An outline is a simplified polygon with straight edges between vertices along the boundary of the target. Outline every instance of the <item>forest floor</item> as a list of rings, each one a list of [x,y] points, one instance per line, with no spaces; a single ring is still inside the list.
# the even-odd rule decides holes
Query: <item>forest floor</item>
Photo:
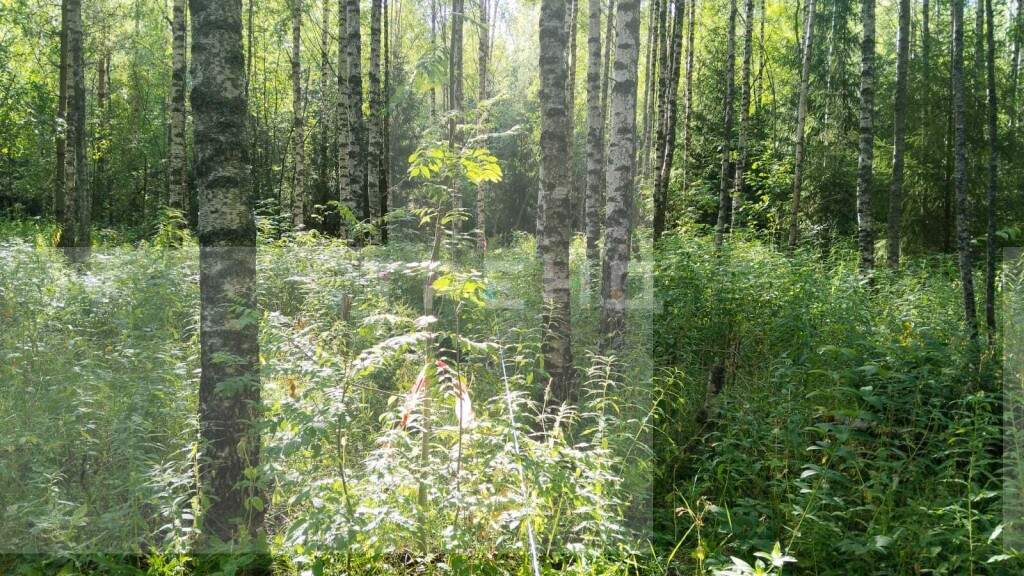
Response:
[[[806,251],[787,256],[757,241],[733,240],[723,253],[717,255],[707,239],[688,239],[681,235],[668,238],[658,248],[656,275],[663,312],[657,316],[655,353],[660,369],[657,387],[663,397],[655,442],[659,492],[656,534],[661,548],[673,548],[684,573],[699,573],[733,555],[748,562],[770,558],[775,543],[796,560],[784,572],[798,574],[1020,574],[1024,568],[1019,533],[1009,538],[1016,516],[1003,513],[1013,492],[1003,485],[1008,468],[1020,469],[1020,454],[1010,449],[1021,433],[1004,424],[1004,375],[1020,389],[1021,297],[1020,270],[1006,263],[999,312],[1005,320],[992,345],[970,343],[962,326],[962,303],[954,256],[910,258],[899,275],[880,270],[872,285],[859,276],[854,247],[839,247],[828,253]],[[724,368],[724,386],[701,419],[708,380],[716,365]]]
[[[771,574],[1018,574],[1024,561],[1004,539],[1014,524],[1004,517],[1003,353],[1024,340],[1012,321],[993,347],[971,344],[961,329],[955,262],[945,257],[910,259],[899,276],[881,271],[872,286],[858,277],[853,250],[785,255],[756,240],[733,239],[720,255],[700,235],[670,237],[633,270],[630,353],[621,359],[598,357],[596,297],[574,300],[575,357],[584,379],[584,397],[576,409],[553,407],[542,393],[539,283],[533,240],[524,236],[481,261],[441,259],[434,318],[422,317],[425,242],[404,241],[357,250],[314,234],[264,236],[258,249],[262,384],[266,411],[262,467],[252,480],[265,488],[269,545],[280,574],[530,574],[530,532],[546,574],[756,574],[759,560]],[[147,242],[103,241],[84,270],[71,268],[51,245],[50,228],[7,222],[0,234],[0,487],[0,573],[162,574],[213,573],[188,554],[195,531],[196,397],[198,386],[198,274],[194,241],[164,229]],[[1000,316],[1022,311],[1018,276],[1008,274]],[[581,245],[573,246],[574,294],[589,294]],[[719,365],[724,387],[708,401],[706,382]],[[429,392],[418,400],[408,392],[421,379]]]
[[[422,316],[427,243],[407,241],[353,250],[343,243],[310,233],[263,236],[257,249],[262,394],[265,411],[262,463],[249,480],[263,486],[266,498],[248,504],[266,513],[271,554],[281,574],[385,573],[496,574],[529,572],[531,532],[542,565],[566,574],[624,574],[643,563],[650,537],[653,409],[650,306],[631,312],[630,357],[617,360],[596,356],[597,298],[577,300],[575,346],[584,394],[577,408],[554,406],[542,391],[539,280],[533,240],[526,236],[480,260],[468,250],[463,263],[444,258],[436,271],[434,316]],[[199,365],[197,252],[194,240],[166,227],[151,240],[125,243],[104,232],[86,267],[76,270],[52,247],[52,230],[36,225],[7,223],[0,238],[0,382],[0,486],[0,572],[48,573],[206,573],[188,553],[197,526],[195,483]],[[586,283],[581,246],[574,247],[574,291]],[[638,294],[654,282],[637,273]],[[422,382],[424,395],[409,392]]]

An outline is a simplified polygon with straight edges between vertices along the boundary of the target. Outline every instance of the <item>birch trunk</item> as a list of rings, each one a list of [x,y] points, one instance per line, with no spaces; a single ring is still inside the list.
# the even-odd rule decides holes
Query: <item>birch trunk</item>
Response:
[[[977,339],[978,333],[976,304],[973,275],[973,260],[971,250],[971,237],[966,168],[965,88],[964,83],[964,0],[952,0],[953,24],[952,50],[953,54],[952,68],[953,114],[953,144],[954,149],[953,184],[956,209],[956,223],[960,273],[966,325],[973,341]]]
[[[215,541],[235,542],[240,533],[256,538],[264,532],[263,506],[254,504],[261,493],[246,483],[246,471],[260,468],[260,396],[255,288],[256,232],[244,146],[247,117],[247,101],[244,95],[241,10],[240,1],[190,0],[192,19],[192,108],[195,120],[196,174],[199,204],[201,323],[201,378],[199,396],[199,417],[202,446],[200,470],[205,541],[213,546]]]
[[[65,209],[66,202],[65,195],[65,171],[67,139],[67,125],[68,81],[67,2],[62,0],[61,10],[60,49],[58,79],[58,97],[55,136],[55,156],[53,202],[53,209],[55,220],[59,223],[64,224],[66,218]]]
[[[383,130],[383,98],[381,76],[381,47],[382,0],[371,0],[370,35],[370,59],[368,75],[370,104],[369,109],[369,127],[367,165],[367,185],[371,206],[371,216],[380,227],[384,216],[380,209],[382,196],[381,184],[382,180],[384,135]]]
[[[736,170],[731,220],[731,226],[734,228],[742,225],[744,200],[746,171],[749,160],[749,153],[748,146],[751,99],[751,81],[752,71],[754,4],[753,0],[744,0],[744,46],[741,76],[741,88],[738,146],[738,159]]]
[[[294,171],[292,195],[292,219],[294,227],[298,230],[305,229],[305,127],[301,59],[303,4],[303,0],[292,0],[292,46],[291,61],[293,100],[293,165]]]
[[[685,0],[675,0],[671,41],[671,58],[668,71],[669,78],[665,99],[664,126],[659,141],[655,179],[654,200],[655,205],[654,220],[654,240],[659,239],[665,230],[668,200],[668,188],[675,154],[678,111],[678,89],[682,66],[682,41],[684,25]]]
[[[188,195],[187,184],[186,139],[186,42],[187,37],[185,0],[174,0],[172,12],[172,64],[168,177],[169,198],[168,203],[171,208],[187,213],[187,201]]]
[[[91,197],[85,174],[86,168],[85,139],[86,135],[86,102],[84,64],[84,48],[81,0],[65,0],[63,7],[67,56],[67,95],[64,176],[64,195],[65,205],[63,227],[59,245],[73,261],[81,263],[88,259],[91,246]]]
[[[338,78],[337,129],[338,150],[337,179],[338,198],[342,213],[340,231],[343,236],[347,236],[350,220],[358,218],[357,198],[352,183],[352,140],[351,123],[349,119],[351,112],[349,75],[348,74],[348,0],[338,0],[338,53],[337,70]]]
[[[602,101],[602,57],[601,0],[589,0],[588,43],[587,88],[588,105],[587,110],[587,178],[585,200],[586,238],[586,251],[588,263],[597,263],[600,257],[599,248],[601,230],[600,209],[604,179],[604,144],[605,122]]]
[[[482,106],[489,97],[489,83],[490,35],[490,19],[491,4],[490,0],[479,0],[478,47],[478,75],[479,79],[478,100],[478,105]],[[476,217],[477,221],[476,234],[477,251],[482,255],[486,255],[487,247],[486,184],[479,184],[476,190]]]
[[[698,0],[691,0],[687,20],[687,46],[684,97],[683,142],[682,175],[682,187],[684,191],[688,190],[690,153],[692,149],[692,133],[691,129],[693,105],[693,79],[695,44],[695,14],[698,7]]]
[[[367,139],[362,109],[363,105],[362,60],[360,18],[360,0],[346,0],[345,24],[347,41],[344,47],[346,51],[348,92],[347,92],[349,132],[348,161],[350,198],[359,203],[361,218],[365,220],[372,218],[372,214],[366,178]]]
[[[602,128],[605,148],[603,155],[605,163],[608,156],[610,143],[607,135],[609,130],[611,73],[613,56],[616,12],[616,0],[608,0],[608,8],[605,18],[605,44],[601,93],[602,119]],[[607,192],[607,173],[603,164],[602,169],[603,174],[602,179],[601,198],[602,206]],[[599,216],[603,227],[603,213]],[[603,207],[599,208],[599,212],[603,212]]]
[[[725,75],[724,122],[723,130],[718,213],[715,238],[715,248],[721,248],[725,235],[729,229],[732,199],[731,192],[733,188],[731,180],[733,175],[733,167],[732,158],[734,147],[733,135],[734,129],[735,54],[735,32],[737,12],[736,0],[730,0],[728,21]]]
[[[332,7],[331,0],[322,0],[319,90],[318,123],[319,123],[316,159],[317,180],[315,204],[325,205],[329,200],[330,192],[333,188],[331,183],[332,175],[330,164],[332,157],[332,146],[334,126],[332,94],[332,83],[330,30]]]
[[[875,264],[875,241],[872,205],[874,122],[874,102],[875,98],[874,77],[875,45],[875,0],[862,0],[862,13],[863,35],[861,49],[860,121],[857,199],[858,241],[860,256],[860,270],[862,275],[872,275]]]
[[[808,0],[803,37],[801,57],[802,61],[797,114],[797,124],[795,138],[795,158],[794,177],[790,227],[788,245],[791,250],[796,247],[799,237],[799,219],[801,208],[801,203],[804,155],[805,157],[806,120],[808,108],[808,94],[810,70],[812,58],[814,22],[815,16],[815,0]]]
[[[569,256],[571,207],[569,193],[570,169],[565,156],[569,143],[570,126],[567,105],[567,72],[566,3],[562,0],[542,0],[540,15],[540,50],[539,65],[540,75],[542,194],[544,202],[542,241],[540,250],[543,269],[544,341],[545,368],[551,378],[551,393],[556,402],[572,402],[575,398],[571,342]]]
[[[664,69],[661,59],[667,60],[667,56],[664,52],[666,44],[664,40],[666,16],[666,6],[667,0],[651,0],[650,5],[647,46],[645,58],[646,63],[644,95],[641,107],[642,113],[641,135],[639,144],[638,173],[639,178],[645,178],[649,169],[656,110],[662,93],[662,88],[658,82],[659,77]]]
[[[997,261],[996,212],[998,193],[999,164],[998,105],[996,66],[996,48],[994,34],[995,23],[992,0],[984,0],[986,17],[986,36],[987,52],[986,56],[988,107],[988,132],[989,148],[987,202],[987,235],[986,290],[986,322],[990,343],[994,342],[996,331],[996,267]]]
[[[897,67],[896,90],[894,109],[894,144],[892,176],[887,224],[887,263],[890,269],[896,271],[900,269],[902,232],[904,170],[905,172],[906,122],[908,99],[908,85],[911,17],[910,10],[910,0],[899,0],[899,20],[897,44]]]
[[[638,0],[619,0],[616,17],[616,47],[610,106],[611,116],[611,145],[607,160],[606,229],[606,241],[602,275],[602,332],[606,339],[605,348],[611,351],[621,351],[625,344],[628,266],[630,259],[630,233],[632,202],[636,175],[636,137],[637,75],[639,52],[640,9]]]

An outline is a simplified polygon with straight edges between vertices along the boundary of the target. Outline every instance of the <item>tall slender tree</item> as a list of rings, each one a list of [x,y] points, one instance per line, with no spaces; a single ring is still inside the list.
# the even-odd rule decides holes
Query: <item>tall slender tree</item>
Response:
[[[293,123],[293,157],[292,216],[293,225],[300,230],[305,227],[305,122],[303,85],[301,59],[303,8],[303,0],[291,0],[292,18],[292,50],[291,54]]]
[[[793,191],[788,245],[791,250],[796,247],[799,239],[799,220],[801,209],[801,201],[803,182],[803,167],[805,155],[806,121],[808,109],[809,81],[812,58],[814,25],[816,9],[814,0],[807,0],[807,5],[803,36],[801,55],[802,64],[800,77],[795,140],[795,149]]]
[[[65,170],[67,138],[68,70],[68,50],[67,31],[68,27],[67,16],[68,12],[66,0],[62,0],[61,7],[61,25],[59,37],[60,45],[58,78],[57,125],[55,132],[55,156],[53,198],[53,210],[56,221],[63,224],[66,218],[65,209],[66,204],[65,193]]]
[[[380,187],[379,212],[381,216],[380,223],[380,239],[382,244],[388,244],[389,238],[390,225],[388,221],[391,186],[391,116],[390,112],[392,97],[392,90],[391,77],[392,71],[391,36],[391,8],[387,0],[382,0],[383,18],[383,80],[381,109],[382,139],[381,178]]]
[[[371,0],[370,29],[370,58],[368,74],[369,88],[369,129],[367,163],[367,184],[374,217],[380,225],[385,215],[380,211],[380,200],[382,196],[381,184],[383,180],[382,174],[384,167],[383,157],[384,147],[384,99],[381,75],[382,51],[382,25],[383,7],[382,0]]]
[[[348,84],[347,88],[349,145],[348,150],[348,180],[350,188],[350,197],[359,204],[361,219],[372,219],[372,212],[367,184],[367,148],[366,125],[363,114],[362,45],[360,6],[360,0],[346,0],[345,24],[347,40],[345,46]]]
[[[575,397],[571,342],[569,253],[571,208],[569,195],[570,169],[565,156],[569,143],[569,117],[567,107],[567,69],[566,6],[564,0],[542,0],[540,15],[540,52],[539,65],[540,73],[542,194],[545,198],[545,209],[542,215],[544,240],[540,243],[543,272],[543,298],[545,307],[544,330],[545,367],[551,378],[551,388],[554,399],[560,402],[572,402]]]
[[[107,172],[109,138],[110,116],[109,104],[110,98],[110,82],[111,50],[105,46],[97,59],[97,82],[96,113],[98,117],[97,128],[94,141],[96,171],[93,180],[93,195],[94,203],[99,197],[99,207],[109,206],[110,194],[110,179]]]
[[[322,7],[320,33],[320,54],[318,124],[316,148],[316,204],[326,205],[329,200],[332,189],[332,172],[331,164],[335,153],[333,146],[335,135],[333,77],[331,46],[331,26],[332,0],[322,0]]]
[[[646,178],[650,172],[652,144],[655,140],[655,131],[662,123],[656,119],[656,113],[663,100],[666,84],[665,71],[668,65],[667,16],[668,0],[651,0],[648,30],[647,57],[644,97],[641,109],[643,118],[639,152],[639,168],[638,175],[642,178]]]
[[[605,142],[604,157],[605,163],[608,157],[610,141],[607,137],[609,128],[610,108],[610,92],[614,46],[614,42],[616,10],[616,0],[608,0],[608,7],[605,18],[604,51],[601,96],[603,137]],[[602,206],[607,189],[607,172],[602,168],[605,173],[602,179],[602,187],[601,192]],[[602,227],[603,225],[603,206],[599,210]]]
[[[348,27],[349,9],[349,0],[338,0],[338,89],[337,124],[338,154],[337,177],[338,200],[343,212],[347,212],[346,216],[358,217],[358,203],[361,199],[358,188],[352,184],[356,175],[352,169],[352,162],[358,159],[358,147],[353,151],[353,138],[351,117],[352,107],[350,92],[351,86],[348,67],[349,57],[349,31]],[[341,234],[348,233],[345,221],[341,223]]]
[[[612,145],[607,158],[607,175],[605,252],[602,271],[602,332],[605,336],[605,347],[611,351],[619,351],[625,346],[627,285],[630,251],[632,196],[635,188],[636,168],[636,131],[637,75],[639,52],[640,0],[619,0],[616,15],[615,60],[613,70],[611,100],[610,104]]]
[[[688,190],[689,176],[689,168],[692,146],[693,83],[693,79],[695,48],[695,19],[698,6],[698,0],[691,0],[687,22],[687,42],[684,95],[683,142],[682,175],[682,186],[684,190]]]
[[[749,161],[749,136],[753,42],[754,0],[744,0],[744,46],[741,75],[738,147],[738,159],[736,170],[731,220],[731,226],[736,227],[742,224],[747,165]]]
[[[899,0],[899,23],[897,35],[897,69],[895,102],[894,107],[894,142],[892,176],[889,201],[889,211],[887,221],[887,263],[890,269],[897,271],[900,267],[901,253],[903,206],[903,193],[905,162],[907,110],[908,104],[908,86],[911,12],[910,0]]]
[[[1024,0],[1017,0],[1011,27],[1013,48],[1012,52],[1011,75],[1009,97],[1010,123],[1011,134],[1015,134],[1018,120],[1017,107],[1017,96],[1022,58],[1021,46],[1024,41]]]
[[[481,107],[489,97],[489,70],[491,36],[490,32],[492,4],[492,0],[479,0],[478,33],[478,102]],[[476,197],[476,217],[477,221],[476,234],[477,251],[485,256],[487,249],[486,185],[482,183],[477,186]]]
[[[256,504],[259,494],[252,482],[245,482],[248,471],[260,468],[260,402],[258,335],[255,292],[256,234],[245,147],[237,145],[245,139],[248,106],[244,93],[244,60],[242,50],[242,25],[240,1],[190,0],[192,19],[192,90],[199,214],[201,321],[201,378],[199,394],[199,417],[203,456],[200,467],[204,535],[208,540],[234,542],[240,532],[254,538],[264,533],[264,507]]]
[[[668,188],[675,154],[678,111],[678,89],[682,66],[682,41],[685,24],[685,0],[674,0],[674,6],[669,67],[667,73],[669,77],[665,95],[664,120],[660,129],[655,179],[654,198],[654,215],[653,230],[655,240],[659,239],[665,229],[668,200]]]
[[[448,94],[449,112],[449,144],[454,151],[461,145],[460,136],[458,132],[462,119],[464,96],[464,38],[465,0],[452,0],[451,29],[449,52],[449,90]],[[462,194],[460,186],[456,184],[451,187],[452,195],[452,210],[461,213],[463,206]],[[461,229],[461,216],[458,215],[451,220],[453,246],[455,237]]]
[[[172,10],[172,60],[168,173],[169,207],[186,212],[188,208],[188,199],[186,153],[186,43],[187,32],[185,0],[174,0]]]
[[[953,146],[954,150],[953,183],[956,211],[957,239],[961,282],[966,325],[973,341],[977,339],[978,333],[977,317],[973,273],[973,261],[971,249],[971,233],[966,171],[967,167],[966,145],[964,64],[964,0],[952,0],[952,22],[953,26],[952,43],[952,73],[951,77],[953,102]]]
[[[730,0],[727,30],[727,42],[725,70],[724,113],[720,178],[719,185],[719,204],[715,238],[715,248],[720,248],[724,240],[724,236],[729,228],[732,200],[733,182],[734,120],[735,65],[736,39],[735,33],[737,13],[736,0]]]
[[[587,90],[587,176],[585,197],[586,254],[589,263],[596,264],[600,259],[599,247],[601,228],[600,207],[604,181],[605,118],[602,103],[602,38],[601,17],[602,11],[601,0],[589,0],[588,37]]]
[[[875,264],[875,238],[872,208],[873,177],[874,111],[875,90],[874,86],[875,38],[875,0],[862,0],[862,14],[863,34],[861,47],[860,124],[857,199],[858,240],[860,255],[861,274],[869,275],[873,273]]]
[[[570,166],[570,204],[575,206],[578,197],[577,190],[575,135],[577,68],[578,44],[577,39],[579,6],[580,0],[567,0],[570,4],[567,15],[566,28],[568,51],[568,69],[566,94],[567,98],[567,111],[569,118],[569,147],[567,151],[568,156],[567,161]],[[575,226],[575,216],[579,212],[572,210],[573,224]]]
[[[65,27],[62,35],[66,43],[66,95],[67,99],[65,128],[64,197],[63,226],[59,245],[73,261],[82,262],[88,259],[91,247],[91,199],[90,188],[87,183],[85,143],[86,137],[86,93],[84,64],[84,38],[81,0],[65,0],[62,6],[63,11],[62,18]]]
[[[998,131],[999,101],[997,93],[995,27],[995,21],[992,0],[984,0],[986,16],[986,33],[987,55],[986,61],[988,102],[987,108],[987,120],[989,148],[987,200],[987,228],[986,295],[986,322],[990,343],[994,341],[996,333],[996,266],[997,262],[996,211],[998,195],[999,165],[999,136]]]

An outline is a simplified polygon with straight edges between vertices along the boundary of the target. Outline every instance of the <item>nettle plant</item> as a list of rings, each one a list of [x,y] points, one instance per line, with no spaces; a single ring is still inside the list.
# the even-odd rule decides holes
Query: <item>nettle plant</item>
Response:
[[[623,446],[614,394],[618,387],[610,359],[595,359],[580,408],[544,409],[539,374],[539,337],[534,331],[502,330],[507,342],[493,336],[504,312],[491,305],[494,291],[480,274],[470,271],[448,271],[432,282],[442,317],[417,315],[407,307],[380,296],[405,275],[421,277],[422,271],[409,264],[354,262],[340,267],[332,257],[323,257],[324,270],[305,270],[304,281],[318,292],[290,316],[272,314],[265,321],[263,376],[271,388],[267,467],[275,488],[269,512],[278,527],[276,542],[300,563],[316,564],[338,551],[369,559],[428,559],[440,554],[452,562],[521,562],[529,526],[536,535],[539,554],[572,559],[616,549],[630,537],[624,521],[626,496],[621,483]],[[362,286],[359,300],[339,306],[368,275],[379,280]],[[520,440],[517,451],[512,431]]]

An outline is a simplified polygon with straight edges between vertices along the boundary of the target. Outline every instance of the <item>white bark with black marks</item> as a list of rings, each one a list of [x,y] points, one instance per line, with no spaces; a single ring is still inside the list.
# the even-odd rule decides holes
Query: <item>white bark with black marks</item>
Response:
[[[186,149],[186,73],[187,69],[186,52],[187,29],[185,0],[174,0],[172,11],[172,61],[168,179],[169,198],[168,203],[171,208],[187,213],[188,203]]]
[[[905,176],[906,121],[908,102],[908,85],[911,17],[910,10],[910,0],[899,0],[899,21],[897,41],[897,67],[896,90],[894,109],[894,147],[887,227],[887,263],[890,269],[899,271],[901,256],[903,201],[903,188]]]
[[[305,124],[301,58],[303,5],[303,0],[292,0],[292,50],[291,54],[293,123],[293,160],[292,221],[294,227],[299,230],[305,229]]]
[[[66,44],[66,81],[65,148],[63,172],[63,188],[64,204],[62,228],[59,245],[73,261],[81,263],[89,258],[91,247],[91,191],[86,174],[86,98],[83,21],[81,0],[65,0],[63,6],[64,40]]]
[[[719,203],[715,239],[715,248],[721,248],[724,238],[730,227],[733,184],[734,118],[735,64],[736,37],[735,33],[737,13],[736,0],[730,0],[727,30],[727,42],[725,72],[724,123],[723,127],[721,161],[719,188]]]
[[[738,159],[736,168],[731,219],[731,226],[734,228],[742,225],[745,188],[746,184],[746,172],[749,161],[749,136],[753,42],[754,0],[744,0],[744,45],[741,71],[739,129],[738,142]]]
[[[255,538],[264,532],[262,506],[251,505],[260,492],[243,482],[247,470],[260,468],[259,422],[261,406],[258,364],[258,315],[255,294],[256,232],[245,146],[238,145],[246,141],[247,107],[242,39],[241,3],[237,0],[190,0],[192,19],[192,108],[194,116],[197,185],[199,214],[201,321],[201,378],[199,394],[199,417],[201,441],[200,483],[203,502],[203,528],[206,541],[235,541],[239,532]]]
[[[382,41],[381,29],[383,8],[382,0],[371,0],[370,31],[370,59],[368,75],[370,100],[368,125],[369,125],[367,164],[367,184],[371,205],[371,216],[381,226],[384,215],[380,208],[383,194],[381,189],[384,151],[384,100],[381,81]]]
[[[997,229],[996,212],[999,187],[999,136],[998,131],[999,101],[997,91],[996,47],[994,33],[995,23],[992,0],[984,0],[986,17],[986,59],[988,106],[987,115],[988,138],[989,144],[987,200],[986,265],[986,290],[985,295],[986,323],[990,342],[994,342],[997,328],[996,323],[996,301]]]
[[[801,57],[802,61],[797,112],[797,122],[795,138],[795,151],[793,189],[791,204],[790,224],[788,246],[791,250],[796,247],[799,239],[799,222],[803,182],[803,168],[805,153],[806,129],[806,121],[808,109],[809,81],[812,56],[814,23],[816,10],[815,5],[815,0],[808,0],[803,37]]]
[[[667,85],[664,97],[664,117],[659,133],[659,141],[656,155],[654,197],[654,239],[658,240],[665,230],[668,207],[668,189],[675,155],[678,112],[678,90],[682,67],[682,41],[685,24],[685,0],[674,0],[674,7],[670,51],[670,59],[667,72]]]
[[[543,271],[544,333],[543,344],[546,370],[551,378],[551,392],[556,402],[572,402],[575,398],[575,381],[573,370],[571,343],[569,250],[571,238],[570,171],[566,156],[570,135],[570,121],[567,106],[567,68],[566,5],[563,0],[542,0],[539,25],[540,41],[539,69],[540,73],[542,196],[544,200],[542,239],[539,245]]]
[[[967,180],[967,164],[965,110],[964,51],[964,0],[952,0],[953,24],[952,53],[953,131],[954,162],[953,167],[953,183],[956,212],[957,246],[959,254],[959,263],[965,319],[966,326],[972,339],[977,339],[978,333],[976,303],[973,274],[973,258],[971,250],[971,217],[969,211]]]
[[[347,39],[344,47],[346,51],[347,80],[348,126],[349,143],[348,148],[348,172],[349,196],[360,206],[359,218],[370,219],[372,214],[367,183],[367,146],[366,125],[363,115],[362,51],[361,47],[362,41],[360,22],[360,0],[346,0],[346,10],[344,19]]]
[[[872,207],[873,181],[874,108],[875,102],[874,73],[875,51],[875,0],[862,0],[862,17],[863,33],[861,49],[860,120],[859,127],[859,148],[857,198],[858,243],[860,255],[860,270],[862,275],[869,275],[873,273],[875,265],[875,237]]]
[[[602,270],[602,333],[605,337],[605,349],[612,352],[622,351],[625,345],[626,329],[627,286],[630,251],[632,197],[635,189],[637,81],[639,50],[640,10],[639,0],[619,0],[616,17],[615,57],[613,66],[610,107],[611,119],[610,147],[607,162],[607,175],[605,252]]]
[[[597,263],[600,257],[599,248],[601,229],[600,206],[604,184],[604,174],[605,120],[602,105],[602,55],[601,0],[589,0],[588,37],[587,98],[587,176],[585,197],[586,252],[588,262]]]

